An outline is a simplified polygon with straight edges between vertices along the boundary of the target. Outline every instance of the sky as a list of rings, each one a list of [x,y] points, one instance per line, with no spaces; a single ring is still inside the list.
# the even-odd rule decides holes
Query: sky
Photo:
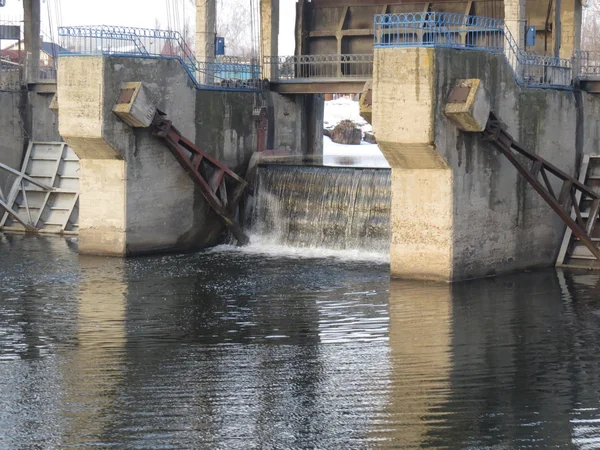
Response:
[[[60,25],[111,25],[130,26],[146,28],[154,28],[157,20],[161,23],[163,28],[167,28],[167,13],[166,0],[42,0],[42,26],[45,34],[50,35],[48,24],[48,7],[52,23],[56,23],[55,14],[58,2],[62,11],[62,20]],[[280,55],[290,55],[294,53],[294,40],[295,0],[280,0]],[[22,18],[23,5],[21,0],[6,0],[6,6],[0,9],[0,21],[17,19]],[[193,5],[187,0],[171,0],[185,6],[187,16],[192,24],[195,22],[195,13]],[[231,0],[232,4],[236,4],[236,0]],[[56,30],[54,36],[56,41]]]

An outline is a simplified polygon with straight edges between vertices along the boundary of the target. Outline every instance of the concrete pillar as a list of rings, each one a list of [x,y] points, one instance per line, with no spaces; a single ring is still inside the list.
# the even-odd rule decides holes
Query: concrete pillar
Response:
[[[148,87],[149,97],[154,99],[158,108],[166,112],[186,138],[195,141],[196,129],[196,89],[190,85],[188,75],[177,61],[149,60],[133,58],[79,57],[59,57],[60,75],[57,86],[59,102],[59,131],[64,140],[70,145],[80,158],[81,178],[80,190],[79,253],[84,254],[123,256],[196,249],[217,243],[223,226],[198,189],[160,139],[153,137],[149,128],[133,129],[115,115],[112,110],[123,82],[141,81]]]
[[[304,104],[305,102],[306,126],[306,148],[305,153],[311,155],[323,156],[323,140],[324,118],[324,96],[321,94],[310,94],[305,97]]]
[[[25,58],[25,79],[27,83],[35,83],[39,80],[40,54],[40,20],[41,16],[40,5],[40,0],[24,0],[23,4],[24,10],[24,36]]]
[[[201,62],[208,61],[213,61],[215,56],[216,19],[216,0],[196,0],[196,59]]]
[[[506,26],[518,44],[519,48],[524,48],[525,36],[526,5],[526,0],[505,0],[504,3],[505,13],[505,17],[504,19]]]
[[[452,171],[434,146],[434,92],[435,86],[434,49],[375,49],[374,58],[372,125],[380,147],[392,169],[392,200],[391,221],[392,239],[390,249],[391,273],[393,277],[445,281],[453,280],[453,206]]]
[[[272,57],[274,58],[278,56],[279,15],[279,0],[260,0],[261,28],[261,42],[260,49],[261,61],[264,61],[264,57]],[[277,75],[277,64],[264,64],[264,69],[263,77],[269,79],[276,79]]]
[[[582,9],[581,0],[562,0],[556,3],[560,6],[558,16],[560,16],[560,32],[557,36],[560,41],[558,52],[558,56],[562,58],[571,58],[574,52],[580,49],[581,43]]]

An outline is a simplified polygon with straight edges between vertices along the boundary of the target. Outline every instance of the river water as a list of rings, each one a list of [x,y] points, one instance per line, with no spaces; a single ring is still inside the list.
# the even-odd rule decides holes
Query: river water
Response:
[[[454,285],[424,284],[389,280],[387,263],[354,259],[271,255],[223,247],[195,254],[149,257],[126,260],[77,256],[77,240],[0,235],[0,448],[136,448],[267,449],[465,448],[474,449],[557,448],[600,448],[600,274],[546,270]]]

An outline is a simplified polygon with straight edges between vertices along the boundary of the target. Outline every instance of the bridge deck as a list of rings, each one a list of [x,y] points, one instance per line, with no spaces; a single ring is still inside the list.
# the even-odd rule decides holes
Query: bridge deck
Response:
[[[360,93],[363,91],[364,85],[370,78],[347,77],[331,78],[314,78],[299,78],[287,80],[279,80],[270,82],[271,90],[283,94],[315,94],[319,93],[328,94],[347,94]]]

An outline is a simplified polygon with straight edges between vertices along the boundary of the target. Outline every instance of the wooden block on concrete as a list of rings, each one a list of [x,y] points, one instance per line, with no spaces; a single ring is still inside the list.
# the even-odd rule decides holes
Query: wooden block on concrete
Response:
[[[483,87],[480,79],[463,79],[458,81],[454,88],[450,91],[445,108],[445,113],[461,130],[469,132],[481,132],[485,129],[489,116],[491,108],[490,102]]]
[[[132,127],[149,127],[151,124],[156,112],[156,107],[155,103],[141,82],[126,82],[121,85],[117,101],[112,111],[125,122]]]

